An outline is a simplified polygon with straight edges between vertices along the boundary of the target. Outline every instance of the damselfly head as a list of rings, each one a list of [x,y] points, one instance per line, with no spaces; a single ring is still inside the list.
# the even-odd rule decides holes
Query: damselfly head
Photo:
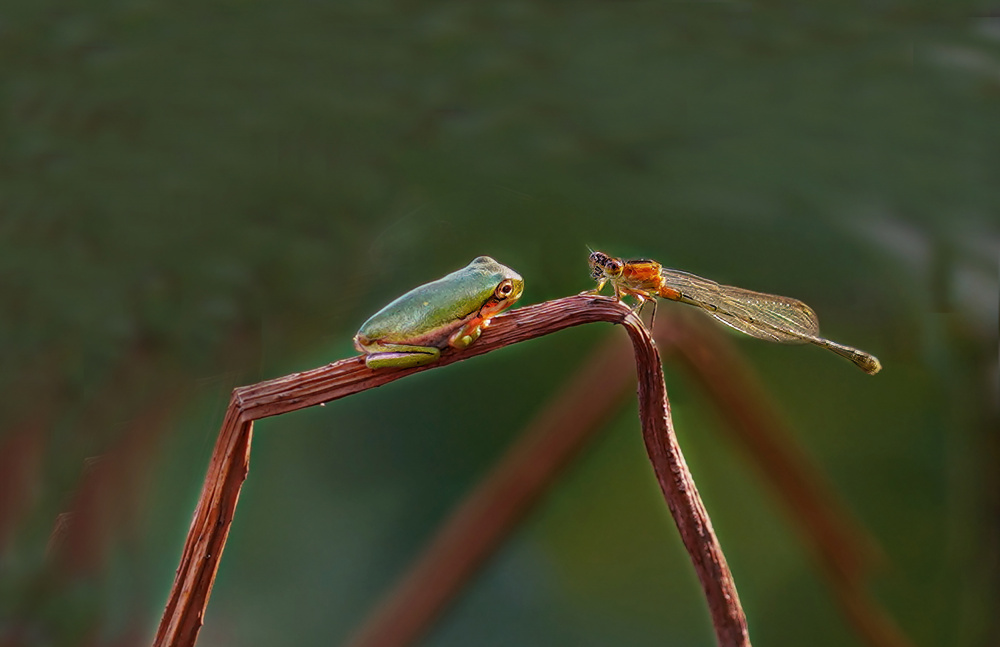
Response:
[[[594,251],[590,254],[589,263],[591,267],[592,278],[599,280],[602,278],[614,278],[621,275],[623,268],[623,264],[620,260],[613,258],[602,252],[598,251]]]

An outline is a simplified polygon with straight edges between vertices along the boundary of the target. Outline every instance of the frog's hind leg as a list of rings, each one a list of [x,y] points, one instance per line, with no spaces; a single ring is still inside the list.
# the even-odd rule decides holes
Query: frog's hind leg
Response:
[[[440,356],[440,349],[433,347],[429,347],[409,345],[379,343],[369,346],[365,360],[366,366],[371,369],[388,368],[409,368],[429,364],[438,360]]]

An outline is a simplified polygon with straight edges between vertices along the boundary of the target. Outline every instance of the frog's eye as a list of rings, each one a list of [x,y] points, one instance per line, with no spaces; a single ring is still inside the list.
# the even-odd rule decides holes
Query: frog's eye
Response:
[[[504,299],[510,296],[514,290],[513,282],[509,279],[506,279],[500,283],[495,290],[495,296],[499,299]]]

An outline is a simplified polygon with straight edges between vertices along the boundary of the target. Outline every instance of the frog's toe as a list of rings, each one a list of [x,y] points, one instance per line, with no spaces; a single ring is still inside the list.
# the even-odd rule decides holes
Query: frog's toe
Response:
[[[360,332],[354,336],[353,341],[354,347],[360,352],[366,352],[366,348],[368,348],[371,344],[371,340],[366,336]]]
[[[474,328],[464,328],[455,333],[449,340],[449,345],[454,348],[459,349],[465,349],[478,339],[482,331],[481,325]]]

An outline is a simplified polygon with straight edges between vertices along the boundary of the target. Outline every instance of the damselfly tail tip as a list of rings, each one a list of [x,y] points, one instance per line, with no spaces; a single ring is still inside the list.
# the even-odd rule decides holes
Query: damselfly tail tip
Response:
[[[854,363],[867,373],[871,375],[877,374],[882,368],[880,361],[873,355],[859,351],[855,356],[851,358]]]

